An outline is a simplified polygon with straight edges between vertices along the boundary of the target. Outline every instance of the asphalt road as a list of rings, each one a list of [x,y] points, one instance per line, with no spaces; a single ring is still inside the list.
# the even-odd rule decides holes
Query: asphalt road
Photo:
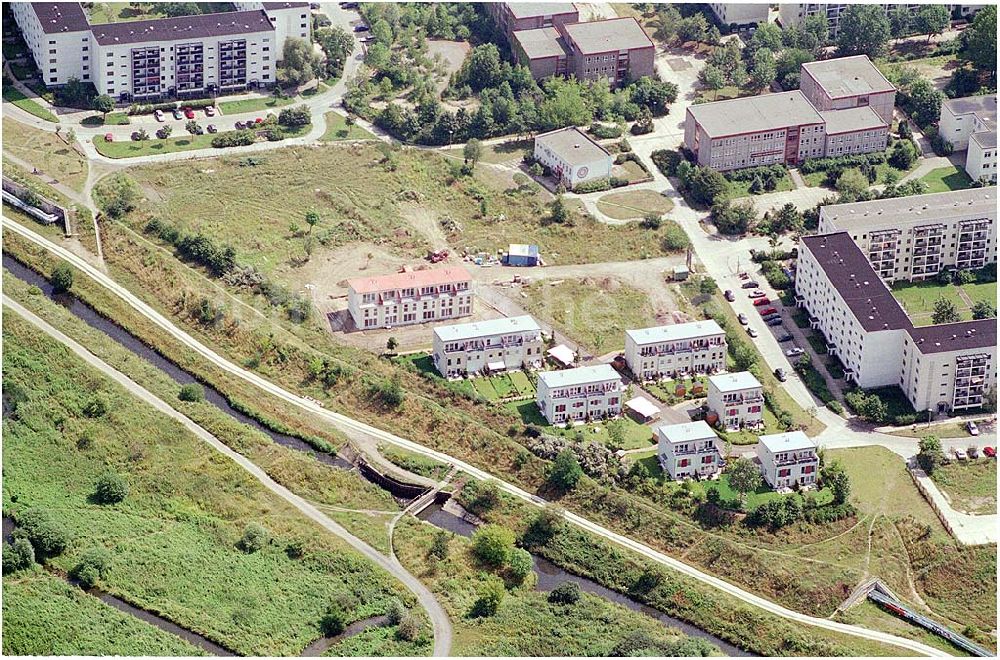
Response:
[[[416,595],[418,601],[431,618],[434,630],[434,655],[440,657],[449,656],[453,632],[450,620],[432,593],[421,581],[404,569],[396,558],[388,558],[349,532],[305,500],[276,482],[262,469],[245,457],[230,448],[207,431],[177,411],[161,399],[92,354],[87,349],[5,295],[2,299],[4,305],[68,348],[91,366],[116,382],[130,393],[164,414],[180,422],[188,430],[201,440],[235,462],[267,488],[328,531],[340,538],[371,561],[395,577],[407,588]]]
[[[149,319],[187,347],[225,371],[254,385],[277,398],[307,411],[348,433],[361,432],[385,442],[451,465],[478,479],[493,479],[504,492],[539,507],[545,507],[549,502],[464,461],[324,408],[305,398],[292,393],[237,365],[205,346],[111,278],[67,250],[4,217],[3,226],[61,258],[119,297],[137,312]],[[796,612],[691,566],[679,560],[601,526],[567,510],[566,520],[598,536],[634,551],[651,561],[658,563],[724,592],[742,601],[793,622],[895,646],[915,654],[931,656],[947,656],[945,652],[920,642],[877,631]],[[439,630],[440,622],[435,618],[435,650],[437,654],[439,635],[450,641],[450,628]]]

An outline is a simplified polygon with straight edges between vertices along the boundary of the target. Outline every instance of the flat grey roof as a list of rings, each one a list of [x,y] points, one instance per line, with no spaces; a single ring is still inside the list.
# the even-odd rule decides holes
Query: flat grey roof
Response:
[[[787,451],[794,451],[819,447],[818,443],[801,431],[793,431],[789,432],[759,436],[759,444],[768,449],[772,454]]]
[[[196,15],[168,18],[95,25],[91,26],[97,42],[102,45],[126,44],[150,41],[171,41],[274,31],[274,27],[263,9],[255,10]]]
[[[639,329],[626,330],[626,335],[632,339],[637,345],[642,345],[667,341],[675,341],[724,334],[723,330],[715,320],[705,320]]]
[[[987,131],[981,131],[973,134],[972,137],[982,148],[997,148],[997,131],[994,124],[993,130]]]
[[[729,392],[754,388],[761,388],[762,386],[758,379],[751,373],[747,371],[727,373],[708,376],[709,383],[721,392]]]
[[[514,38],[529,59],[536,59],[561,56],[567,57],[571,54],[558,30],[552,27],[517,31],[513,33]]]
[[[875,272],[866,257],[847,232],[838,232],[829,234],[806,236],[801,239],[802,243],[816,259],[830,282],[866,331],[905,330],[911,337],[918,350],[925,354],[950,351],[984,349],[996,346],[997,332],[997,319],[985,319],[938,325],[915,327],[903,308],[882,280]]]
[[[997,112],[997,94],[965,97],[947,100],[942,103],[942,106],[948,108],[954,115],[975,114],[984,119],[992,118],[995,123]]]
[[[703,420],[693,422],[663,425],[656,428],[656,432],[667,442],[673,444],[684,442],[702,440],[715,440],[719,438],[709,425]]]
[[[653,44],[636,19],[632,17],[624,17],[615,19],[567,24],[562,27],[582,53],[587,54],[635,49],[647,47],[652,48]]]
[[[887,123],[869,106],[837,110],[818,111],[825,122],[825,134],[828,135],[854,132],[879,128],[888,128]]]
[[[578,11],[574,3],[531,3],[507,2],[506,5],[514,17],[519,19],[523,18],[549,16],[568,13],[577,13]]]
[[[823,206],[821,210],[821,217],[834,223],[835,229],[850,231],[888,223],[903,226],[945,221],[956,216],[980,215],[996,219],[997,213],[997,187],[986,187],[861,202]]]
[[[434,333],[441,341],[459,341],[468,339],[523,332],[540,332],[540,328],[531,316],[526,315],[517,317],[503,318],[452,325],[435,328]]]
[[[824,120],[799,90],[794,91],[741,98],[694,105],[690,106],[687,110],[710,137],[719,137],[810,124],[821,124]]]
[[[615,380],[621,381],[621,375],[608,364],[598,364],[600,365],[586,366],[563,370],[539,372],[538,378],[550,388],[587,384]]]
[[[568,127],[535,136],[535,142],[545,146],[565,161],[572,164],[581,164],[588,163],[601,158],[611,158],[609,152],[588,137],[576,127]]]
[[[895,87],[889,82],[865,55],[816,61],[803,64],[802,68],[810,74],[832,99],[857,95],[895,91]]]
[[[44,32],[48,34],[67,32],[85,31],[89,29],[89,23],[80,3],[76,2],[33,2],[31,5],[39,21]]]

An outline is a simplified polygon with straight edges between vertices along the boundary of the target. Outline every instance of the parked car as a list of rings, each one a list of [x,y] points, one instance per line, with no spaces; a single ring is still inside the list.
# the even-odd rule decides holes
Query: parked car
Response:
[[[758,331],[751,327],[747,327],[746,330],[747,334],[752,338],[755,338],[759,336],[759,335]]]
[[[264,119],[260,117],[258,117],[254,120],[254,124],[260,124],[264,122]]]
[[[744,326],[748,324],[748,319],[746,315],[742,313],[741,312],[738,316],[738,320],[740,324]]]
[[[215,107],[213,106],[208,106],[204,109],[206,116],[211,117],[215,116],[216,112]]]
[[[741,288],[746,289],[755,289],[759,287],[758,281],[750,280],[745,282],[741,286]]]
[[[162,110],[156,109],[153,114],[155,119],[159,122],[163,122],[164,120],[164,116]]]
[[[358,24],[360,25],[357,25],[353,28],[354,32],[358,32],[359,33],[363,32],[367,32],[370,30],[369,26],[362,24]]]
[[[966,460],[968,457],[965,450],[956,447],[953,451],[955,456],[959,460]]]
[[[244,122],[240,121],[236,121],[238,122],[235,122],[235,128],[238,130],[242,130],[246,127],[245,126]]]
[[[184,107],[183,112],[184,116],[188,119],[194,119],[195,115],[194,110],[190,107]]]
[[[805,351],[801,347],[793,347],[785,351],[785,355],[788,357],[794,357],[803,354]]]
[[[779,319],[779,321],[781,317],[780,314],[776,313],[772,314],[769,314],[762,317],[762,321],[768,322],[775,319]]]
[[[114,138],[113,134],[109,132],[104,135],[104,138],[106,142],[113,142]]]
[[[782,325],[783,321],[779,316],[766,321],[767,326],[777,326]]]
[[[996,456],[996,449],[991,446],[985,446],[983,450],[984,455],[988,457],[995,458]]]
[[[748,294],[748,297],[752,299],[757,298],[761,298],[765,296],[766,294],[762,291],[758,289],[757,289]]]
[[[142,135],[137,131],[133,131],[130,136],[132,141],[141,141],[142,139]]]
[[[967,451],[970,459],[979,459],[979,449],[974,446],[970,446]]]
[[[979,436],[980,432],[978,427],[974,421],[967,421],[966,428],[969,434],[973,436]]]
[[[774,370],[774,374],[777,379],[782,382],[786,382],[787,378],[786,372],[782,368],[778,368]]]
[[[777,337],[777,341],[781,343],[785,342],[790,341],[793,339],[792,335],[788,334],[789,333],[785,333]]]
[[[764,296],[765,297],[760,297],[753,301],[753,306],[761,306],[769,304],[771,302],[768,297]]]
[[[726,300],[731,302],[735,301],[735,295],[732,290],[727,290],[724,292],[724,296]]]
[[[771,314],[777,313],[776,308],[772,307],[768,307],[759,310],[760,316],[767,316]]]
[[[176,120],[182,119],[183,115],[180,109],[175,107],[172,111],[173,118]]]
[[[217,127],[213,124],[208,124],[206,127],[207,132],[210,133],[215,133],[218,131]]]

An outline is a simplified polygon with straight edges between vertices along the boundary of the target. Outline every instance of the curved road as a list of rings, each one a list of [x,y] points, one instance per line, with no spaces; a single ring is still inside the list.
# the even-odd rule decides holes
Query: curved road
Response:
[[[476,478],[494,480],[503,491],[539,507],[547,506],[547,501],[468,463],[338,413],[330,411],[303,397],[296,395],[233,363],[193,338],[131,292],[81,258],[4,216],[3,226],[66,261],[118,296],[136,311],[155,323],[181,343],[218,367],[258,387],[279,399],[312,413],[344,431],[367,434],[385,442],[454,466]],[[651,560],[711,586],[745,602],[791,621],[894,646],[916,654],[931,656],[948,656],[945,652],[920,642],[877,631],[796,612],[697,569],[679,560],[605,528],[567,510],[566,519],[584,529],[638,553]]]
[[[4,305],[64,345],[90,365],[123,387],[130,393],[164,414],[178,421],[198,438],[235,462],[268,489],[327,530],[342,539],[377,565],[395,577],[416,595],[419,602],[431,618],[434,630],[434,655],[440,657],[449,656],[452,634],[450,621],[430,590],[414,576],[403,568],[398,560],[387,558],[328,517],[307,501],[276,482],[255,464],[223,443],[158,397],[92,354],[84,347],[5,295],[1,298]]]

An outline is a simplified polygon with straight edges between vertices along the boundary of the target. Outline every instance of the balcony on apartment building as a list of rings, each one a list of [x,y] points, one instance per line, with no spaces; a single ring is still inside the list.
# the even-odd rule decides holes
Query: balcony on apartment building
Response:
[[[444,352],[449,353],[475,351],[479,352],[489,350],[521,347],[528,343],[540,340],[538,336],[533,337],[507,340],[495,342],[491,341],[487,342],[477,341],[456,345],[450,348],[449,347],[453,345],[445,345]]]
[[[784,466],[800,464],[807,464],[816,462],[818,458],[814,451],[810,451],[790,453],[779,453],[774,456],[774,462],[776,466]]]
[[[662,345],[640,349],[640,357],[655,357],[705,351],[722,345],[722,340],[710,342],[704,342],[684,344],[678,344]]]
[[[681,456],[714,452],[719,453],[714,441],[706,441],[698,444],[691,443],[687,443],[673,447],[671,452],[676,456]]]
[[[554,399],[571,399],[588,398],[592,396],[601,396],[622,391],[621,383],[610,383],[599,389],[592,389],[584,390],[576,389],[570,390],[564,389],[551,391],[550,396]]]
[[[744,394],[730,394],[724,395],[723,400],[724,404],[746,404],[755,403],[763,401],[762,391],[755,391]]]

